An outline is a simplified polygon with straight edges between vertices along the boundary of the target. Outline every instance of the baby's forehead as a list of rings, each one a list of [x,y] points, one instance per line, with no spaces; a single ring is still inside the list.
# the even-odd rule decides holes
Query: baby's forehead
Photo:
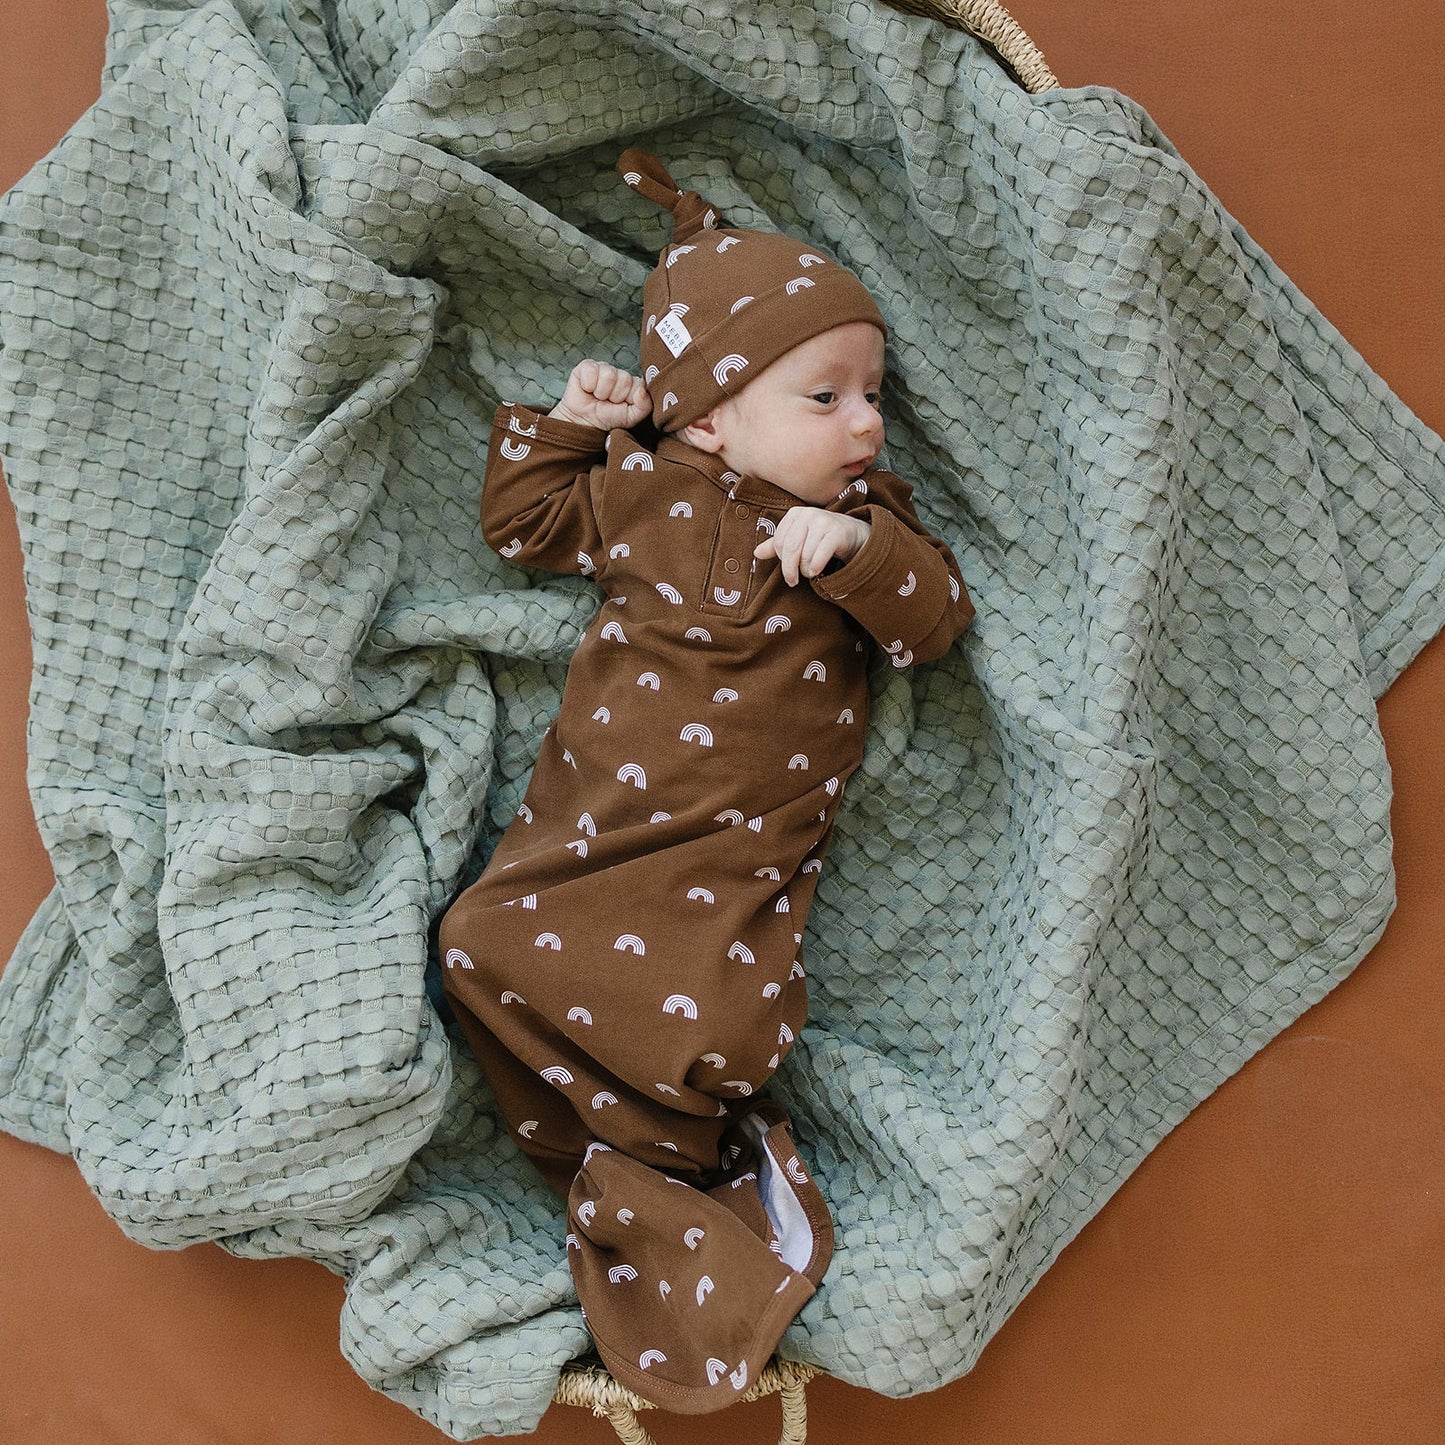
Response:
[[[823,379],[846,371],[882,375],[885,350],[883,334],[876,328],[866,323],[850,323],[806,340],[784,352],[769,370],[792,380],[802,380],[812,377]]]

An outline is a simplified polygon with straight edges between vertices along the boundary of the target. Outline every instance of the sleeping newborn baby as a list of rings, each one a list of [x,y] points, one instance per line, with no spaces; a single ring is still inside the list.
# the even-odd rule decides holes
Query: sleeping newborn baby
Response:
[[[606,596],[569,666],[560,712],[544,737],[524,802],[480,878],[447,911],[440,930],[448,995],[518,1145],[568,1204],[566,1248],[590,1333],[613,1376],[657,1406],[693,1414],[723,1407],[748,1386],[822,1278],[833,1248],[830,1216],[778,1105],[760,1094],[805,1022],[802,933],[845,782],[861,761],[867,717],[869,639],[899,668],[942,655],[974,614],[951,551],[919,523],[908,483],[874,466],[885,437],[879,406],[886,326],[875,302],[851,271],[785,235],[731,228],[697,192],[682,193],[655,157],[633,149],[618,161],[626,183],[673,214],[675,231],[644,287],[643,376],[583,360],[549,413],[509,402],[497,410],[487,463],[481,517],[487,542],[517,564],[592,577]],[[629,432],[650,414],[661,439],[650,449]]]

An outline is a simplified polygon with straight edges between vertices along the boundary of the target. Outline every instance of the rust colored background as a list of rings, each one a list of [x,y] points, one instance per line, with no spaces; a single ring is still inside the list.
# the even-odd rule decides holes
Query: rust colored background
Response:
[[[1168,1137],[1035,1287],[965,1380],[915,1401],[891,1402],[825,1379],[809,1387],[814,1445],[1373,1445],[1435,1445],[1445,1439],[1445,797],[1445,640],[1437,639],[1382,700],[1381,715],[1393,768],[1399,907],[1382,941],[1349,980],[1274,1042]],[[1438,73],[1445,50],[1445,9],[1427,0],[1365,10],[1350,0],[1199,0],[1186,4],[1017,0],[1012,9],[1066,85],[1113,85],[1140,100],[1222,200],[1426,423],[1445,430],[1445,168]],[[0,1441],[24,1445],[443,1445],[445,1436],[363,1385],[337,1353],[340,1282],[308,1262],[238,1262],[211,1245],[163,1255],[132,1246],[98,1209],[69,1160],[0,1135]],[[105,22],[102,0],[0,0],[0,187],[8,187],[62,135],[97,93]],[[24,791],[24,714],[30,660],[13,515],[0,501],[0,957],[5,957],[51,878]],[[700,1420],[645,1417],[663,1443],[762,1445],[778,1438],[773,1399]],[[553,1408],[534,1438],[541,1445],[609,1445],[612,1429],[578,1410]]]

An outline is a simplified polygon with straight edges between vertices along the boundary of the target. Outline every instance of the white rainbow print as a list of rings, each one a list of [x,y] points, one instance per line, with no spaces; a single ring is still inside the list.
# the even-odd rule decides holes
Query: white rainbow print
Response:
[[[688,502],[680,500],[674,503],[669,510],[669,517],[678,518],[676,517],[689,518],[693,515],[693,510],[691,506]]]
[[[565,846],[568,850],[572,851],[580,858],[585,858],[588,853],[588,845],[585,839],[570,840]]]
[[[712,891],[702,887],[693,887],[688,890],[685,898],[689,901],[700,901],[709,904],[714,904],[716,900]]]
[[[698,1016],[698,1008],[695,1000],[685,995],[675,994],[669,996],[662,1006],[662,1013],[682,1016],[695,1021]]]
[[[715,1288],[713,1280],[707,1275],[703,1275],[697,1283],[695,1295],[697,1304],[701,1307],[705,1298]]]
[[[534,947],[547,949],[553,951],[561,951],[563,945],[558,935],[551,932],[542,932],[534,941]]]
[[[621,464],[621,470],[635,470],[650,471],[654,470],[654,463],[652,457],[644,451],[630,453]]]
[[[609,551],[609,557],[613,559],[625,558],[630,555],[630,546],[625,542],[619,542],[611,547]]]
[[[525,1005],[525,999],[518,993],[512,990],[506,990],[500,996],[500,1002],[504,1005],[512,1004]]]
[[[770,999],[777,998],[781,992],[781,988],[779,984],[775,982],[771,982],[766,985],[762,991],[762,997]]]
[[[524,1138],[531,1139],[538,1125],[538,1120],[526,1120],[518,1126],[516,1131],[519,1136]]]
[[[595,571],[595,564],[593,560],[586,552],[579,550],[577,554],[577,559],[580,572],[584,575],[592,575]]]
[[[687,630],[684,635],[686,640],[700,641],[709,643],[713,640],[711,634],[707,629],[700,627],[692,627]]]
[[[445,956],[445,965],[449,968],[459,967],[465,970],[472,970],[475,966],[470,957],[462,950],[458,948],[449,948]]]
[[[680,740],[687,742],[696,742],[705,747],[713,747],[714,739],[711,729],[704,725],[696,723],[689,723],[683,727],[679,735]]]
[[[579,830],[595,838],[596,834],[596,827],[595,822],[589,812],[584,812],[579,818],[577,822],[577,826]]]
[[[911,569],[907,574],[905,582],[897,588],[897,594],[901,597],[906,597],[912,594],[916,590],[917,581],[915,573]]]
[[[802,770],[806,771],[809,767],[809,760],[806,755],[799,753],[793,755],[790,759],[788,765],[788,770]]]
[[[610,710],[605,706],[601,706],[592,714],[593,719],[601,722],[605,724],[610,723],[611,717]]]
[[[636,1269],[630,1265],[623,1264],[608,1268],[608,1278],[611,1283],[616,1284],[626,1281],[634,1281],[639,1277]]]
[[[635,934],[626,933],[618,937],[614,943],[614,951],[629,952],[638,956],[645,956],[646,948],[644,941]]]
[[[537,430],[535,421],[531,426],[524,426],[516,415],[512,415],[509,419],[509,430],[520,435],[535,438],[537,434]]]
[[[522,549],[522,544],[521,540],[517,538],[513,538],[499,549],[500,555],[509,559],[515,557]]]
[[[809,662],[802,674],[804,679],[808,680],[825,681],[827,676],[825,664],[816,659]]]
[[[655,811],[650,817],[649,822],[654,824],[671,820],[671,814],[665,811]]]
[[[691,1227],[683,1234],[683,1242],[689,1250],[695,1251],[705,1237],[705,1231],[699,1227]]]
[[[750,1096],[753,1092],[753,1088],[750,1082],[742,1080],[724,1081],[722,1086],[735,1089],[743,1096]]]
[[[655,589],[665,600],[674,605],[681,605],[684,601],[683,596],[677,588],[666,582],[655,583]]]
[[[565,1067],[558,1065],[553,1065],[540,1070],[540,1076],[556,1087],[561,1088],[574,1082],[572,1074]]]
[[[629,783],[641,790],[646,790],[646,776],[642,767],[638,764],[629,762],[622,765],[618,770],[616,776],[618,781]]]
[[[748,359],[737,353],[732,353],[724,357],[717,362],[713,369],[714,378],[720,386],[725,386],[730,378],[744,370],[748,365]]]
[[[776,882],[781,882],[781,873],[776,867],[769,865],[760,868],[756,870],[754,876],[763,879],[769,879]]]
[[[813,253],[804,253],[799,258],[799,264],[806,269],[814,265],[826,265],[826,259]]]
[[[724,687],[719,689],[713,694],[712,701],[715,703],[722,703],[731,702],[739,700],[739,693],[731,688]]]
[[[735,940],[729,948],[727,956],[731,959],[746,964],[751,965],[756,962],[755,957],[751,949],[740,941]]]
[[[660,677],[654,672],[648,671],[639,675],[637,679],[637,685],[655,691],[660,691]]]
[[[741,599],[742,593],[738,590],[714,587],[714,597],[718,604],[724,606],[731,606],[735,604]]]
[[[791,619],[781,614],[774,614],[767,618],[764,625],[764,634],[771,634],[788,631],[791,627]]]
[[[720,1069],[726,1067],[727,1062],[725,1057],[715,1052],[710,1052],[701,1056],[701,1061],[706,1062],[716,1068]]]
[[[643,1352],[639,1357],[638,1362],[639,1368],[645,1370],[656,1364],[666,1363],[667,1357],[662,1351],[655,1349],[650,1349]]]
[[[806,277],[799,277],[787,282],[785,286],[785,292],[790,296],[796,295],[804,289],[811,289],[816,285],[812,280]]]
[[[531,448],[529,443],[515,441],[511,436],[503,437],[500,447],[501,454],[509,460],[516,461],[524,460],[530,453]]]
[[[525,822],[529,824],[533,821],[534,815],[532,809],[527,803],[523,802],[518,809],[518,816],[522,818]]]
[[[575,1006],[567,1012],[567,1021],[575,1022],[590,1026],[594,1023],[590,1010],[580,1006]]]
[[[730,235],[721,240],[716,248],[718,253],[722,253],[733,246],[741,243],[741,238],[734,235]]]
[[[728,809],[716,815],[714,821],[725,823],[731,826],[741,825],[745,822],[744,815],[736,809]]]
[[[666,267],[670,268],[684,255],[696,250],[696,246],[688,245],[681,245],[674,248],[669,254],[666,260]],[[686,307],[679,311],[676,304],[670,308],[676,314],[684,314]]]
[[[608,1091],[603,1090],[595,1093],[591,1101],[592,1110],[599,1110],[605,1106],[618,1104],[617,1096]]]
[[[664,411],[668,410],[676,406],[678,402],[678,398],[673,392],[669,391],[664,395],[660,409]]]

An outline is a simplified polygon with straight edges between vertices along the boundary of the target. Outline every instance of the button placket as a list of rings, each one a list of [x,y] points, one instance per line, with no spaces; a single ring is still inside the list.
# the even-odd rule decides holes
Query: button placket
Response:
[[[752,550],[755,544],[754,507],[737,501],[730,496],[722,506],[703,606],[708,610],[738,613],[748,601],[752,571]]]

